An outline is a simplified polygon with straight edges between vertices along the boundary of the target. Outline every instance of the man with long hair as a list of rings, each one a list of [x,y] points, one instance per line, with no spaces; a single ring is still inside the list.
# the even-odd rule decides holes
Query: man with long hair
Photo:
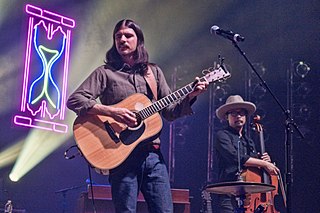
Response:
[[[141,93],[145,95],[152,101],[158,100],[170,94],[171,92],[161,69],[155,64],[149,62],[148,54],[144,44],[144,37],[141,28],[132,20],[125,19],[118,22],[115,27],[113,33],[113,45],[106,55],[105,64],[94,70],[90,75],[76,90],[69,98],[67,104],[68,108],[76,112],[79,116],[89,114],[103,115],[112,117],[113,119],[130,127],[134,127],[140,122],[135,113],[126,108],[111,106],[123,100],[133,94],[137,93]],[[148,139],[136,147],[125,161],[115,168],[110,170],[109,180],[112,188],[112,198],[117,213],[132,212],[136,212],[137,195],[141,190],[148,206],[149,212],[156,213],[173,212],[173,207],[169,179],[165,163],[160,150],[160,141],[158,137]],[[196,84],[194,90],[181,100],[173,103],[161,111],[164,118],[170,121],[182,116],[192,114],[191,106],[197,98],[195,97],[207,89],[208,82],[200,82],[196,77]],[[157,87],[155,92],[145,79],[148,72],[154,75],[154,80]],[[96,98],[100,99],[101,104],[97,103]]]

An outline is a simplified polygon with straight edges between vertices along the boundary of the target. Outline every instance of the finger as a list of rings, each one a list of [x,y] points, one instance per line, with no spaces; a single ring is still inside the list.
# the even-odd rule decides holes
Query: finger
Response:
[[[136,117],[136,114],[133,112],[125,108],[124,109],[124,113],[127,114],[132,117]]]
[[[265,156],[262,157],[266,159],[271,159],[270,156],[267,155]]]
[[[196,89],[197,89],[200,79],[197,77],[196,77],[194,82],[192,83],[192,87]]]
[[[202,83],[198,86],[200,90],[207,90],[208,85],[204,83]]]
[[[133,126],[137,125],[137,120],[134,118],[128,117],[124,117],[124,120],[125,124],[131,127],[135,127]]]
[[[205,87],[206,89],[209,85],[209,83],[206,78],[204,82],[203,83],[203,84]]]
[[[280,174],[280,170],[277,166],[276,168],[277,174]]]
[[[201,85],[198,85],[197,88],[197,90],[206,90],[205,86]]]
[[[272,169],[272,172],[276,175],[277,175],[279,171],[277,167],[275,165]]]
[[[135,116],[135,115],[134,113],[132,117],[132,114],[125,114],[124,118],[128,121],[131,122],[136,122],[137,120]]]

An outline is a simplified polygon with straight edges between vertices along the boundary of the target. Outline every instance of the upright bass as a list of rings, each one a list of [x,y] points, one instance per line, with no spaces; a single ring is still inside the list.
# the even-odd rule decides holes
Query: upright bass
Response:
[[[262,183],[269,184],[275,186],[275,190],[268,192],[263,193],[259,193],[248,195],[245,201],[245,205],[246,213],[280,213],[275,207],[274,203],[274,199],[278,194],[278,187],[280,183],[280,186],[285,206],[286,204],[286,198],[284,188],[280,174],[274,175],[270,175],[262,169],[250,167],[242,172],[242,175],[245,181]],[[261,149],[261,153],[265,153],[265,147],[263,131],[262,125],[258,121],[260,120],[260,116],[256,116],[254,119],[254,128],[259,134],[260,143]]]

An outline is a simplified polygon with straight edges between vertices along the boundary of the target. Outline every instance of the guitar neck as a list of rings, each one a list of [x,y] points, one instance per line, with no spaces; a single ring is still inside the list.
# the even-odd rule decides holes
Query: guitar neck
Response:
[[[206,206],[207,204],[207,213],[213,213],[212,206],[212,204],[210,200],[208,203],[208,200]]]
[[[262,154],[266,152],[265,147],[264,134],[263,129],[261,124],[259,124],[259,134],[260,144],[261,152]],[[270,184],[271,181],[269,177],[270,177],[268,173],[264,170],[262,171],[263,179],[263,183],[268,184]]]
[[[168,106],[174,102],[181,100],[189,94],[194,90],[195,83],[193,82],[185,86],[166,96],[141,110],[137,113],[139,117],[143,120],[160,111]],[[206,81],[205,75],[198,80],[201,82]]]

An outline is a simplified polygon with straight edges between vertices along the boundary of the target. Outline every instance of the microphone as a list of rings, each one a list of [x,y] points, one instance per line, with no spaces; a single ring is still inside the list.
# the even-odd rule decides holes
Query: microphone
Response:
[[[236,42],[240,42],[244,41],[245,38],[242,36],[240,36],[240,35],[229,30],[224,30],[215,25],[211,27],[210,32],[212,34],[220,35],[221,36],[228,39]]]

